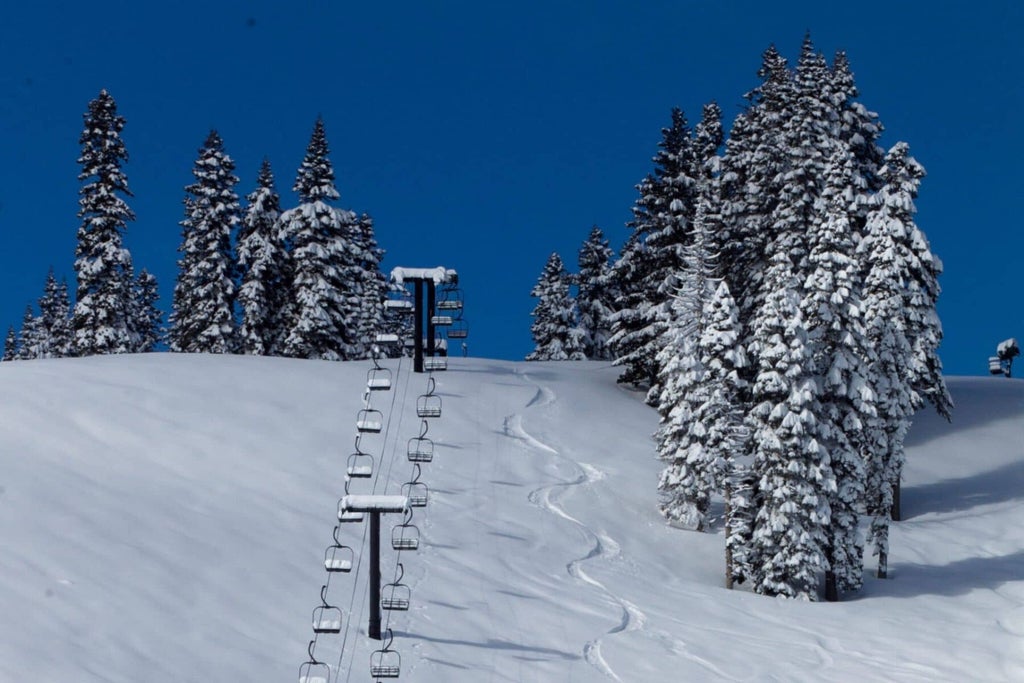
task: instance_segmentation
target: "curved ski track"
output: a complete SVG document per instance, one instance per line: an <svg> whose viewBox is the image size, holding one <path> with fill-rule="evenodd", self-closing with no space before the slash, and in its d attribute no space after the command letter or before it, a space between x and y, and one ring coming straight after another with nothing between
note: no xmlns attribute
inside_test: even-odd
<svg viewBox="0 0 1024 683"><path fill-rule="evenodd" d="M601 653L601 642L606 637L643 628L647 617L637 606L613 593L603 584L586 573L583 564L594 559L613 560L621 554L620 546L610 537L593 529L567 513L557 502L571 488L599 481L605 477L605 473L589 464L573 460L561 454L554 448L538 440L522 427L522 414L516 413L505 418L504 431L508 436L520 439L533 448L554 455L571 464L579 471L579 475L570 481L540 487L531 491L527 496L531 503L576 525L593 544L591 550L583 557L573 560L566 565L566 572L576 580L594 587L603 593L607 599L621 608L621 618L618 624L600 636L585 643L582 649L584 658L589 664L607 677L617 681L622 680L604 659ZM517 372L523 379L537 387L537 392L524 408L543 407L554 403L557 397L552 390L535 382L524 373Z"/></svg>

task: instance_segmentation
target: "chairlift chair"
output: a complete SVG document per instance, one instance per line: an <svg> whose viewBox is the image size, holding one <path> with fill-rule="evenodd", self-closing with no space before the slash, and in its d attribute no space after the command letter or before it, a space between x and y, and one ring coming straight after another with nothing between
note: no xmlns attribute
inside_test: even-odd
<svg viewBox="0 0 1024 683"><path fill-rule="evenodd" d="M374 459L371 454L362 452L360 449L349 456L346 471L347 476L351 478L367 478L371 477L373 473Z"/></svg>
<svg viewBox="0 0 1024 683"><path fill-rule="evenodd" d="M418 418L439 418L441 415L442 402L440 396L432 394L425 394L418 397L416 407L416 413Z"/></svg>
<svg viewBox="0 0 1024 683"><path fill-rule="evenodd" d="M468 337L468 324L462 319L453 321L453 325L448 328L447 333L448 337L452 339L463 339Z"/></svg>
<svg viewBox="0 0 1024 683"><path fill-rule="evenodd" d="M386 391L391 389L392 385L392 371L388 368L378 365L375 358L374 362L375 366L368 371L366 386L372 391Z"/></svg>
<svg viewBox="0 0 1024 683"><path fill-rule="evenodd" d="M420 535L418 527L411 523L412 514L411 509L406 513L405 522L394 526L392 530L392 548L395 550L417 550L419 545Z"/></svg>
<svg viewBox="0 0 1024 683"><path fill-rule="evenodd" d="M430 320L431 324L435 326L449 326L453 324L453 318L449 315L433 315Z"/></svg>
<svg viewBox="0 0 1024 683"><path fill-rule="evenodd" d="M398 611L406 611L410 608L411 594L411 587L401 582L404 575L404 568L402 564L398 562L398 576L394 582L387 584L382 588L381 601L381 608L385 610Z"/></svg>
<svg viewBox="0 0 1024 683"><path fill-rule="evenodd" d="M447 371L447 359L444 357L431 357L429 358L423 358L423 365L425 371Z"/></svg>
<svg viewBox="0 0 1024 683"><path fill-rule="evenodd" d="M327 664L316 660L313 654L313 649L315 645L315 640L310 640L308 648L309 660L300 666L299 673L298 683L329 683L330 675L330 669Z"/></svg>
<svg viewBox="0 0 1024 683"><path fill-rule="evenodd" d="M445 286L441 293L441 297L436 303L437 310L448 311L461 311L463 308L463 302L461 292L458 288Z"/></svg>
<svg viewBox="0 0 1024 683"><path fill-rule="evenodd" d="M354 563L354 552L353 548L342 543L338 538L338 534L340 527L336 525L333 532L334 544L328 547L325 552L324 565L326 571L330 573L347 573L351 571Z"/></svg>
<svg viewBox="0 0 1024 683"><path fill-rule="evenodd" d="M406 496L410 507L426 507L428 500L428 494L429 490L426 483L415 481L403 483L402 490L402 495Z"/></svg>
<svg viewBox="0 0 1024 683"><path fill-rule="evenodd" d="M379 344L392 345L398 344L400 340L399 335L392 333L377 333L374 338L375 343Z"/></svg>
<svg viewBox="0 0 1024 683"><path fill-rule="evenodd" d="M356 426L358 431L362 433L381 433L383 426L383 416L381 412L374 409L365 408L360 410L357 416Z"/></svg>
<svg viewBox="0 0 1024 683"><path fill-rule="evenodd" d="M398 678L400 673L401 659L399 653L391 648L393 637L391 629L388 629L385 644L382 648L371 653L370 662L370 671L371 677L378 679L387 678Z"/></svg>
<svg viewBox="0 0 1024 683"><path fill-rule="evenodd" d="M432 440L423 436L419 436L409 439L407 450L407 457L408 461L416 463L427 463L432 461L434 453L434 444Z"/></svg>
<svg viewBox="0 0 1024 683"><path fill-rule="evenodd" d="M326 599L327 585L322 585L321 594L322 605L314 609L312 619L313 631L318 634L329 633L340 633L342 621L342 613L340 609L327 603Z"/></svg>
<svg viewBox="0 0 1024 683"><path fill-rule="evenodd" d="M1000 358L996 356L993 356L988 358L990 373L994 375L1000 375L1004 374L1004 370L1002 364L1002 362Z"/></svg>
<svg viewBox="0 0 1024 683"><path fill-rule="evenodd" d="M356 512L346 509L343 505L344 498L338 502L338 521L342 523L355 523L362 522L364 518L364 513L360 512ZM346 482L346 494L348 493Z"/></svg>

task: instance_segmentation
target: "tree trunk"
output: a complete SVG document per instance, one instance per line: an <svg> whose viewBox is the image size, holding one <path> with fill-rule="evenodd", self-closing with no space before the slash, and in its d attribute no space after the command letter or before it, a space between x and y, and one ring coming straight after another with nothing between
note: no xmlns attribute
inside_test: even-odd
<svg viewBox="0 0 1024 683"><path fill-rule="evenodd" d="M733 589L733 562L732 553L729 542L731 523L731 486L726 483L725 490L725 510L724 514L725 520L725 585L727 589Z"/></svg>
<svg viewBox="0 0 1024 683"><path fill-rule="evenodd" d="M898 477L894 484L892 494L891 519L894 521L901 521L901 509L900 505L901 493L901 477Z"/></svg>

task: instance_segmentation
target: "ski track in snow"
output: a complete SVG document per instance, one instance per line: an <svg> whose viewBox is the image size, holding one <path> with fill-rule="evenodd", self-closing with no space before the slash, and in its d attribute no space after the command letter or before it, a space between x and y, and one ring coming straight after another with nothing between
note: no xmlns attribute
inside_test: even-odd
<svg viewBox="0 0 1024 683"><path fill-rule="evenodd" d="M621 555L620 545L607 535L595 530L566 512L558 503L559 499L572 488L597 482L605 478L605 473L590 464L573 460L561 454L554 448L536 439L523 428L521 414L516 413L505 418L503 431L507 436L521 440L533 448L557 456L573 465L580 473L572 480L536 488L527 495L531 503L576 525L593 544L591 550L584 556L566 564L566 572L576 580L594 587L604 594L608 600L622 609L620 622L601 636L585 643L582 648L583 656L588 663L608 678L618 681L622 680L601 655L601 642L605 637L642 629L646 621L646 616L637 606L613 593L603 584L586 573L582 565L593 559L611 560ZM543 407L554 403L557 397L550 388L537 384L524 373L517 373L525 380L537 386L537 392L524 408Z"/></svg>

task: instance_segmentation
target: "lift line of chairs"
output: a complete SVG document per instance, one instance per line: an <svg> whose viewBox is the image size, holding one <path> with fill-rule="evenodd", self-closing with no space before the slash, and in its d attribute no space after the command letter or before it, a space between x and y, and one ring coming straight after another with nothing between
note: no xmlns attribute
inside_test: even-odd
<svg viewBox="0 0 1024 683"><path fill-rule="evenodd" d="M442 398L436 393L436 380L430 375L426 392L417 398L416 413L421 420L420 433L407 442L407 460L413 464L413 475L402 487L402 494L410 502L401 522L392 527L391 548L396 551L418 550L420 541L420 530L413 522L413 508L426 507L429 497L429 488L421 480L422 472L421 463L432 462L434 453L434 442L427 436L429 429L428 419L441 417ZM374 456L361 448L362 434L382 432L384 419L381 412L370 408L371 392L391 390L393 373L379 364L377 352L372 357L374 365L368 372L363 398L364 406L357 415L355 449L348 457L344 489L348 496L352 480L372 478L374 470ZM333 528L333 544L325 550L324 567L328 573L349 573L353 567L355 556L354 549L339 540L340 523L362 522L363 513L344 510L339 500L338 524ZM393 635L389 628L383 646L371 654L371 675L374 679L397 678L400 672L400 654L392 649ZM327 584L321 588L321 604L313 610L312 621L314 634L333 634L341 631L343 617L341 609L327 602ZM381 609L392 611L408 611L411 600L411 588L402 582L405 566L398 562L396 580L384 586L381 602ZM299 683L329 683L330 667L316 659L313 652L316 641L311 640L308 648L309 660L300 666ZM455 288L448 291L439 303L439 310L462 312L461 296ZM398 310L411 310L411 306L395 305ZM401 305L403 300L389 300Z"/></svg>

